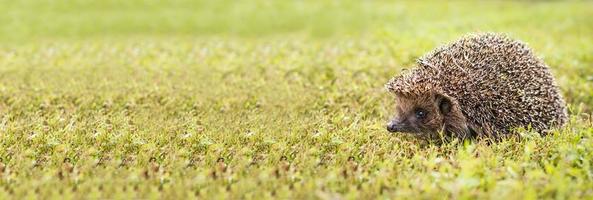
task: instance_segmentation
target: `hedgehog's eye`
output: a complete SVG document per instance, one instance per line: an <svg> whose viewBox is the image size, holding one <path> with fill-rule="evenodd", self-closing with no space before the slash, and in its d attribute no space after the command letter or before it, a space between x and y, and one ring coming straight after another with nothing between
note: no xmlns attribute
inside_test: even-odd
<svg viewBox="0 0 593 200"><path fill-rule="evenodd" d="M416 109L415 113L416 117L416 118L420 119L424 119L426 116L427 112L425 110L421 109Z"/></svg>

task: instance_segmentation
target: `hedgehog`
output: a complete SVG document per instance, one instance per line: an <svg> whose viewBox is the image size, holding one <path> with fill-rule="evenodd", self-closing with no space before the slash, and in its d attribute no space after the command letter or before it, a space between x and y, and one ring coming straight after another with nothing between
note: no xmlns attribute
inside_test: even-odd
<svg viewBox="0 0 593 200"><path fill-rule="evenodd" d="M525 128L543 134L553 128L563 126L567 120L567 111L565 102L549 69L542 59L538 58L526 44L502 34L492 33L478 33L467 35L453 42L436 49L418 59L415 67L391 79L384 87L395 96L396 114L387 125L387 131L409 133L419 136L432 136L460 138L491 137L495 138L516 133L519 128Z"/></svg>

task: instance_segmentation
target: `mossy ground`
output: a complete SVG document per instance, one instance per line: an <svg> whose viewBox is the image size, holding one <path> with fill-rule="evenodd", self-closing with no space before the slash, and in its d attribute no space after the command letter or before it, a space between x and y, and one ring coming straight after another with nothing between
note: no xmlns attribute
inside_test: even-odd
<svg viewBox="0 0 593 200"><path fill-rule="evenodd" d="M282 199L327 198L359 199L363 198L458 199L472 198L515 199L555 198L590 199L593 195L593 5L589 2L472 2L304 1L174 1L166 3L153 1L26 1L1 1L0 12L0 174L0 198L106 198L110 199L153 198L247 199L274 198ZM521 136L493 143L484 140L433 144L404 135L387 133L383 127L393 108L392 96L383 89L383 83L403 69L412 66L418 57L441 44L474 31L503 32L526 42L550 65L570 108L571 119L569 125L546 136L523 132Z"/></svg>

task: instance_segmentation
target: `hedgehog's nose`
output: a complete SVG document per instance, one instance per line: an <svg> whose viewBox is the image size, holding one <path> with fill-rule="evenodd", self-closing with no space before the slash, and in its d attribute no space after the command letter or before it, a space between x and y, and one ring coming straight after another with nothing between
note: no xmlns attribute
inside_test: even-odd
<svg viewBox="0 0 593 200"><path fill-rule="evenodd" d="M401 132L401 128L402 130L401 124L395 121L391 121L387 124L386 129L390 132Z"/></svg>

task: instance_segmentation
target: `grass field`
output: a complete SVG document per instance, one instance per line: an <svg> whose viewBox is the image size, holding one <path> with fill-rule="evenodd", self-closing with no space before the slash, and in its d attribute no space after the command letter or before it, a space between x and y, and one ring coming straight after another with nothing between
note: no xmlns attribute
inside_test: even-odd
<svg viewBox="0 0 593 200"><path fill-rule="evenodd" d="M35 0L14 1L0 0L0 178L0 199L19 198L66 199L186 199L311 199L475 199L593 199L593 6L593 2L444 2L330 1L148 1L85 0L65 1ZM570 109L571 120L567 126L546 136L523 131L521 136L490 144L486 141L458 141L437 145L402 134L390 134L383 128L394 107L391 95L384 90L383 84L403 69L411 67L419 56L442 44L468 33L479 31L503 32L528 43L551 67Z"/></svg>

